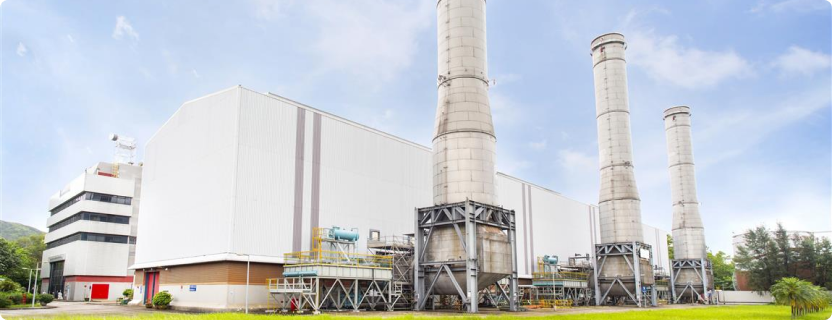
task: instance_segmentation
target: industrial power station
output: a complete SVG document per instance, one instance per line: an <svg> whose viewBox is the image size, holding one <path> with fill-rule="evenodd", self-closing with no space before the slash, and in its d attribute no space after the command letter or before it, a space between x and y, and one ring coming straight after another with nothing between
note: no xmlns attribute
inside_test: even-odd
<svg viewBox="0 0 832 320"><path fill-rule="evenodd" d="M527 309L607 305L655 306L668 303L709 303L713 280L696 193L689 107L671 107L664 112L672 197L674 260L668 259L667 232L642 223L631 136L624 34L604 33L590 42L599 151L600 188L597 206L572 200L554 191L497 171L497 136L489 102L486 24L486 0L437 0L437 103L431 149L272 93L261 93L236 86L187 102L146 142L144 162L138 167L141 174L131 198L139 213L125 212L119 222L133 226L135 237L128 238L135 304L145 304L160 291L172 293L174 309L195 311L254 310L276 313L318 313L330 311L454 310L474 313L484 308L513 312ZM49 250L44 252L44 281L51 292L62 292L64 297L87 298L87 283L66 292L63 266L78 266L81 241L72 243L73 251L64 250L74 229L70 227L47 237ZM88 189L73 188L50 199L50 208L68 209L60 217L83 213L77 193ZM111 178L90 173L103 190ZM124 266L114 263L115 272L101 271L102 276L123 273ZM73 223L50 217L50 225L62 226ZM108 228L93 228L91 232L106 233ZM108 299L104 288L98 294Z"/></svg>

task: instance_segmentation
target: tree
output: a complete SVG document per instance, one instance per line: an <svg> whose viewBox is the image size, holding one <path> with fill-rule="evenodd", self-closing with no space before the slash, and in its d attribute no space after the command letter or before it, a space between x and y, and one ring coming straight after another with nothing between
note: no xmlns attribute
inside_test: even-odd
<svg viewBox="0 0 832 320"><path fill-rule="evenodd" d="M777 229L772 232L763 226L747 231L744 237L745 243L739 246L734 261L738 270L748 274L749 278L749 284L754 291L760 292L768 290L775 282L784 277L792 277L811 282L815 285L832 289L832 244L829 239L816 237L812 234L789 233L782 225L778 224Z"/></svg>
<svg viewBox="0 0 832 320"><path fill-rule="evenodd" d="M18 270L21 268L21 263L22 263L18 248L15 244L4 239L0 237L0 276L5 276L9 278ZM16 279L12 279L16 281Z"/></svg>
<svg viewBox="0 0 832 320"><path fill-rule="evenodd" d="M829 305L830 301L829 293L810 283L793 277L786 277L776 281L778 282L769 289L777 304L790 306L791 310L791 317L794 318L799 315L803 315L825 309Z"/></svg>
<svg viewBox="0 0 832 320"><path fill-rule="evenodd" d="M674 259L674 251L673 240L672 236L668 234L667 237L667 245L668 249L669 259L672 260Z"/></svg>
<svg viewBox="0 0 832 320"><path fill-rule="evenodd" d="M711 252L707 252L708 258L712 262L714 281L714 287L718 290L734 290L733 283L733 276L735 268L730 256L729 256L724 252L718 251L716 255Z"/></svg>
<svg viewBox="0 0 832 320"><path fill-rule="evenodd" d="M775 269L777 266L777 250L776 245L770 235L770 231L765 226L760 226L755 229L747 231L744 237L745 241L744 245L738 246L738 251L734 261L738 269L748 273L749 284L753 291L758 292L763 292L768 290L778 278L778 273Z"/></svg>
<svg viewBox="0 0 832 320"><path fill-rule="evenodd" d="M832 291L832 242L828 239L825 238L819 241L816 238L816 243L815 247L816 251L816 255L815 284L822 286Z"/></svg>
<svg viewBox="0 0 832 320"><path fill-rule="evenodd" d="M46 249L46 245L44 241L44 234L37 234L19 238L15 240L15 244L20 248L26 251L30 262L36 263L42 260L43 251Z"/></svg>

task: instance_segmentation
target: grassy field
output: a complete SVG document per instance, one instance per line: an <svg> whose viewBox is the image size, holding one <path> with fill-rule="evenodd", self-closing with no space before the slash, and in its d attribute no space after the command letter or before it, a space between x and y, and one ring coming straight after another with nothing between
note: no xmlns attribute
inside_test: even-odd
<svg viewBox="0 0 832 320"><path fill-rule="evenodd" d="M776 306L722 306L720 307L681 309L660 309L644 311L634 311L603 313L559 314L543 314L532 312L518 314L488 315L471 316L467 315L443 315L439 316L420 314L420 315L396 313L391 314L375 313L371 315L353 314L336 315L304 316L308 319L323 320L432 320L437 319L470 320L489 320L551 318L558 320L629 320L634 319L657 320L721 320L726 319L735 320L742 319L771 320L790 319L788 307ZM45 318L55 320L71 319L76 320L98 319L117 320L258 320L272 319L282 317L273 315L247 315L236 313L214 314L181 314L165 312L132 316L108 316L98 315L94 316L64 315ZM831 310L797 318L803 320L825 320L830 318ZM14 317L6 316L6 319L39 319L31 317Z"/></svg>

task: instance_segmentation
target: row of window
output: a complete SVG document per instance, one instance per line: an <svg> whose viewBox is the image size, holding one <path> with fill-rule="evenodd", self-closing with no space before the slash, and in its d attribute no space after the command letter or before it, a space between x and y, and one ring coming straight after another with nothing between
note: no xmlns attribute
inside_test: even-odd
<svg viewBox="0 0 832 320"><path fill-rule="evenodd" d="M105 202L129 205L133 202L131 197L112 195L100 193L90 192L83 192L77 196L66 201L60 205L56 207L49 212L53 215L63 210L77 202L83 200L87 200Z"/></svg>
<svg viewBox="0 0 832 320"><path fill-rule="evenodd" d="M49 249L73 242L78 241L88 241L130 244L135 244L137 238L128 236L104 234L93 233L79 232L57 240L47 243L46 248Z"/></svg>
<svg viewBox="0 0 832 320"><path fill-rule="evenodd" d="M110 223L125 224L129 224L130 217L90 212L84 212L80 212L61 221L49 227L49 232L51 232L61 228L78 221L84 220L104 222Z"/></svg>

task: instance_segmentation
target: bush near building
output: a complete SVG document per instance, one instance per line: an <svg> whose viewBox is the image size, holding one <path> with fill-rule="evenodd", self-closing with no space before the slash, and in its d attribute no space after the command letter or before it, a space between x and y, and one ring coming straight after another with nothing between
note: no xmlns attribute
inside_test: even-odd
<svg viewBox="0 0 832 320"><path fill-rule="evenodd" d="M154 296L152 300L154 307L158 308L159 309L167 309L169 306L172 300L172 295L165 291L163 291L158 293Z"/></svg>

